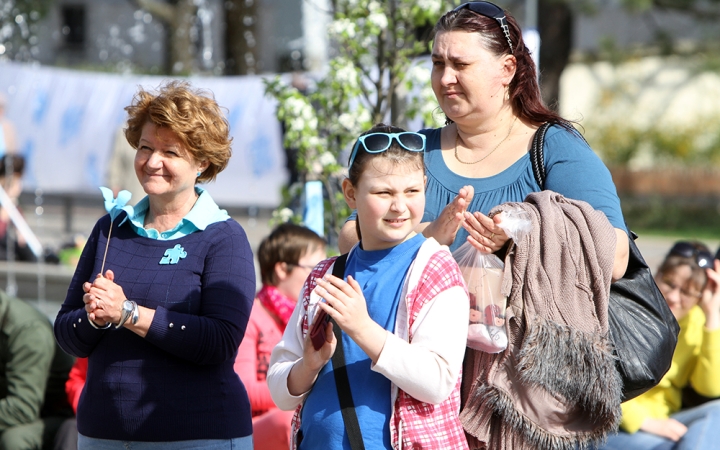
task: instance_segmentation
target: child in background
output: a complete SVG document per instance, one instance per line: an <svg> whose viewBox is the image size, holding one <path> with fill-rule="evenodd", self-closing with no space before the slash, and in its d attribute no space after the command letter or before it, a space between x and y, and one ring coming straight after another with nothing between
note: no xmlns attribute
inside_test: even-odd
<svg viewBox="0 0 720 450"><path fill-rule="evenodd" d="M325 342L315 351L308 332L318 311L325 311L339 327L354 407L365 448L401 448L467 449L467 445L458 416L460 377L468 327L469 299L459 268L446 247L414 231L421 221L425 205L424 136L381 124L374 127L358 139L351 153L348 178L343 181L343 193L349 206L357 210L360 241L349 253L344 272L346 280L331 275L335 259L326 260L318 265L305 283L302 296L280 342L273 350L268 382L273 399L282 410L296 409L293 425L293 449L349 449L349 441L340 407L331 358L338 344L331 321L325 327Z"/></svg>
<svg viewBox="0 0 720 450"><path fill-rule="evenodd" d="M245 334L238 351L234 368L247 390L253 414L253 441L255 450L285 450L289 448L292 413L278 409L272 401L266 381L271 351L279 341L293 311L304 282L316 264L326 258L326 245L324 240L310 229L289 223L278 225L260 244L257 254L263 286L256 297Z"/></svg>
<svg viewBox="0 0 720 450"><path fill-rule="evenodd" d="M671 367L658 385L642 395L622 404L623 417L618 434L610 436L603 450L673 450L717 448L720 438L720 400L715 400L690 408L681 410L682 389L691 385L699 394L708 397L720 397L720 286L720 261L714 259L708 248L701 243L680 241L674 244L655 275L655 279L680 327L677 347L674 352Z"/></svg>

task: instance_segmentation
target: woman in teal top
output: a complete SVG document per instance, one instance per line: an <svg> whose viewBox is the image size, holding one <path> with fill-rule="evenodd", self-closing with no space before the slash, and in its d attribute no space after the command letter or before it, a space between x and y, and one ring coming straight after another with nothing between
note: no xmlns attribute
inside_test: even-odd
<svg viewBox="0 0 720 450"><path fill-rule="evenodd" d="M504 246L508 238L495 220L486 215L493 206L510 201L522 201L529 193L541 190L534 178L528 154L535 132L542 123L551 122L556 124L548 130L544 147L546 176L545 188L558 192L569 198L583 200L604 213L616 229L617 240L613 279L619 279L625 272L628 254L628 239L615 187L607 169L568 121L546 107L542 102L534 63L515 19L499 7L489 2L468 2L445 14L436 24L432 53L432 86L439 104L447 119L445 127L423 131L427 136L427 201L423 222L419 227L424 234L454 248L468 241L484 252L496 252ZM341 233L339 245L341 251L347 251L357 240L354 220L348 220Z"/></svg>
<svg viewBox="0 0 720 450"><path fill-rule="evenodd" d="M421 130L427 137L428 150L426 154L427 200L423 222L434 222L441 212L436 205L449 205L459 194L458 186L472 186L475 194L466 209L486 214L496 205L506 202L521 202L530 193L541 190L534 176L529 153L523 156L500 173L484 178L470 178L459 175L451 170L445 162L440 144L442 129ZM604 212L615 228L625 229L619 201L609 172L600 159L576 132L567 130L558 125L550 128L546 135L545 146L551 150L547 152L545 162L547 177L545 188L561 193L571 198L583 200ZM453 250L466 241L469 232L461 228L450 246Z"/></svg>

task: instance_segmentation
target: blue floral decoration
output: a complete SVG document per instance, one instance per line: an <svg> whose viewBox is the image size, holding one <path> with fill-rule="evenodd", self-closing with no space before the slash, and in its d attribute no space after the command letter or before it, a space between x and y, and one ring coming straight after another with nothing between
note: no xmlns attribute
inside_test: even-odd
<svg viewBox="0 0 720 450"><path fill-rule="evenodd" d="M110 214L112 223L124 210L127 214L126 217L118 224L121 225L130 217L134 216L134 209L132 205L127 205L127 203L131 198L132 194L126 190L121 190L118 194L117 198L113 197L112 190L106 187L100 187L104 200L104 204L106 211Z"/></svg>

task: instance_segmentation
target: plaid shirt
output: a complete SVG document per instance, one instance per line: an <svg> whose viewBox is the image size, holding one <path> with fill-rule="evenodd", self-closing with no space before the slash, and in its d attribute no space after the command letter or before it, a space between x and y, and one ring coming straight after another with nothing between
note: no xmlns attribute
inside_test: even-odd
<svg viewBox="0 0 720 450"><path fill-rule="evenodd" d="M414 449L462 450L469 449L459 417L461 373L450 396L440 404L435 405L419 401L393 385L393 391L395 398L393 415L390 420L391 442L393 449ZM407 329L407 336L403 336L408 342L412 342L414 323L424 306L431 302L438 294L452 287L461 287L466 290L459 268L446 247L442 247L430 238L422 246L407 278L405 296L407 311L406 317L407 323L395 329ZM336 258L331 258L319 264L312 272L308 284L303 292L302 303L305 313L302 321L303 337L308 333L308 310L311 306L310 301L310 294L316 286L316 278L321 277L331 269ZM300 428L302 403L296 409L292 422L292 450L297 450L296 436ZM422 269L419 276L416 272ZM399 313L398 320L402 320Z"/></svg>

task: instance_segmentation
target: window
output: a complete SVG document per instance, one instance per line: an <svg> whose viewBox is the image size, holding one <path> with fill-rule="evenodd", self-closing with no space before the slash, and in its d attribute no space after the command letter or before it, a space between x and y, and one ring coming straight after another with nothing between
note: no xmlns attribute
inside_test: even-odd
<svg viewBox="0 0 720 450"><path fill-rule="evenodd" d="M85 9L84 5L65 5L62 9L62 18L63 22L61 31L64 38L64 43L71 45L82 45L85 41Z"/></svg>

